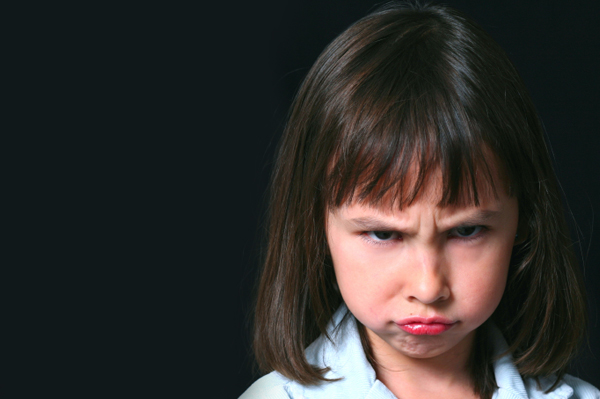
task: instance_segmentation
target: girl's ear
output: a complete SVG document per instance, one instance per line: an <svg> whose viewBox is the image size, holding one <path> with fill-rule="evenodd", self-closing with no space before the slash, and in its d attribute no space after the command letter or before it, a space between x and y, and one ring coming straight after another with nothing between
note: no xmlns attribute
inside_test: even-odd
<svg viewBox="0 0 600 399"><path fill-rule="evenodd" d="M524 243L527 239L529 234L529 230L528 226L525 225L525 223L519 223L518 230L517 228L517 233L515 236L514 246L516 246Z"/></svg>

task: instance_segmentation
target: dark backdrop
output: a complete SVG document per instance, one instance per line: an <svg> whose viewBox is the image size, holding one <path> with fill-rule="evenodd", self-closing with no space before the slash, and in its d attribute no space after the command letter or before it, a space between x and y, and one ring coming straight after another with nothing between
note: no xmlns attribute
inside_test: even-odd
<svg viewBox="0 0 600 399"><path fill-rule="evenodd" d="M257 272L265 204L264 199L275 147L283 128L285 116L293 96L303 78L324 47L350 24L374 9L381 2L341 0L305 1L281 1L276 4L235 4L223 14L228 25L220 32L211 32L217 40L216 56L211 58L219 89L213 95L220 134L212 138L207 179L221 194L210 202L218 221L210 229L209 251L219 253L219 267L212 271L223 292L220 301L227 313L215 316L223 328L210 337L218 337L210 359L218 370L228 369L227 377L217 371L218 379L223 382L223 397L237 397L255 380L249 342L249 317ZM564 191L578 255L583 265L590 305L590 342L574 365L572 373L600 387L600 292L600 240L598 236L599 223L595 214L600 208L600 119L600 77L599 2L517 1L490 2L453 0L445 2L463 11L480 23L504 48L524 79L543 122L551 144L556 170Z"/></svg>

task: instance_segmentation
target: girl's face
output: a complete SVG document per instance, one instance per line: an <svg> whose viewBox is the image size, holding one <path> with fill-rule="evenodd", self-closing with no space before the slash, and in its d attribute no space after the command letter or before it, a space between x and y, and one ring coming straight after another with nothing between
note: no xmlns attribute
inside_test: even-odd
<svg viewBox="0 0 600 399"><path fill-rule="evenodd" d="M352 203L329 212L327 222L327 238L339 287L344 301L354 316L365 326L377 360L398 361L421 358L468 355L472 344L475 330L490 317L499 303L503 294L518 222L518 204L515 198L509 197L496 177L497 197L483 189L479 206L458 206L441 208L437 206L441 193L441 178L437 177L431 180L416 201L402 209L376 208L361 204Z"/></svg>

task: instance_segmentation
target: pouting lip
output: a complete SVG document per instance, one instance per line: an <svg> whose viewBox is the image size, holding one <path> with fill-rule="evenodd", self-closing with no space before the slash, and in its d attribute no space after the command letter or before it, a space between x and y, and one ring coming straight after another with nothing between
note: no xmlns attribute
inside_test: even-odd
<svg viewBox="0 0 600 399"><path fill-rule="evenodd" d="M422 324L445 324L450 325L456 322L441 316L427 317L416 316L412 316L403 319L396 322L396 324L400 325L415 324L415 323Z"/></svg>

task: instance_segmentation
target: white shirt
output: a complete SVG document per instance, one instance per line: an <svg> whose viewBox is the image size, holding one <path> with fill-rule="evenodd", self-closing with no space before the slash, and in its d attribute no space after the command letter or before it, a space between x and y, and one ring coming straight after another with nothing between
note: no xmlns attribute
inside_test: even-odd
<svg viewBox="0 0 600 399"><path fill-rule="evenodd" d="M379 399L398 399L381 381L377 380L375 371L366 358L362 345L354 317L350 314L346 306L342 305L336 312L328 326L328 331L331 341L322 335L305 350L308 362L320 368L331 368L323 377L330 379L342 378L338 381L321 383L317 385L303 385L274 371L257 380L239 399L346 399L350 398ZM494 392L493 399L522 399L526 398L563 399L600 399L600 391L590 384L570 375L566 375L555 390L547 394L543 392L553 384L554 379L550 377L540 379L542 390L538 390L537 383L532 379L523 380L508 354L494 362L496 382L499 388ZM496 353L503 353L507 348L507 344L499 330L494 327L490 329Z"/></svg>

